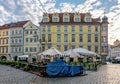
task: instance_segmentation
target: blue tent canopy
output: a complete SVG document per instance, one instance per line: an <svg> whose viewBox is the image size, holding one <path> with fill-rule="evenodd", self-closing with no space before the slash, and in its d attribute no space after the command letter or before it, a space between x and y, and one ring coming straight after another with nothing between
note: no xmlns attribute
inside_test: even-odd
<svg viewBox="0 0 120 84"><path fill-rule="evenodd" d="M60 59L57 59L56 61L48 63L46 66L46 73L50 76L73 76L78 74L84 72L84 68L83 67L79 65L75 66L71 66L67 64L64 60Z"/></svg>

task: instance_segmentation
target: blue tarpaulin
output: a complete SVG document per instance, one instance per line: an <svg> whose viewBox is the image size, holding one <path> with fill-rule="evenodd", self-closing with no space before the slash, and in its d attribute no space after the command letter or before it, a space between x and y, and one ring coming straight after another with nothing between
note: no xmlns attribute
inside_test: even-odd
<svg viewBox="0 0 120 84"><path fill-rule="evenodd" d="M81 73L85 70L84 69L83 67L79 65L73 66L68 65L65 61L61 59L57 59L56 61L48 63L46 66L46 73L50 76L73 76L77 74Z"/></svg>

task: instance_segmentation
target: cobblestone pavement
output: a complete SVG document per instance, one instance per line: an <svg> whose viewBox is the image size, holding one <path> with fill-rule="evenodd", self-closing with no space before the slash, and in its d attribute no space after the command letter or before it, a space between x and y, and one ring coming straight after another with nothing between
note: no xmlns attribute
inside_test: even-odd
<svg viewBox="0 0 120 84"><path fill-rule="evenodd" d="M107 65L103 65L99 70L100 71L94 72L96 71L90 72L91 71L87 72L89 74L85 76L66 77L64 77L50 78L40 77L36 75L20 70L7 66L0 65L0 84L120 84L120 64L111 64Z"/></svg>

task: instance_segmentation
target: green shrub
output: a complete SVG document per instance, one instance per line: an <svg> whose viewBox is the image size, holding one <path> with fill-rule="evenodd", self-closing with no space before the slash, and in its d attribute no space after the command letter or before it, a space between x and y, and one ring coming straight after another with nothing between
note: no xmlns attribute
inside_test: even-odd
<svg viewBox="0 0 120 84"><path fill-rule="evenodd" d="M30 68L27 63L24 68L24 71L29 71L30 69Z"/></svg>
<svg viewBox="0 0 120 84"><path fill-rule="evenodd" d="M20 66L18 62L15 67L18 68L20 68Z"/></svg>

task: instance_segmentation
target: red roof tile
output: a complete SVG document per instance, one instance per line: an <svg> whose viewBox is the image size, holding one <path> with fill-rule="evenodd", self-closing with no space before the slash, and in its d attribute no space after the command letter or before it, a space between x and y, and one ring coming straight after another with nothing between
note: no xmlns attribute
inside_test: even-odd
<svg viewBox="0 0 120 84"><path fill-rule="evenodd" d="M63 14L65 13L58 13L59 17L59 21L60 23L63 22ZM74 14L76 13L69 13L70 17L70 22L74 22ZM80 13L81 21L82 22L84 22L85 14L87 13ZM50 21L47 23L51 23L52 21L52 17L53 13L48 13L48 14ZM92 18L92 22L98 22L99 20L99 18ZM44 22L39 22L42 23ZM54 22L53 21L53 23L54 23Z"/></svg>
<svg viewBox="0 0 120 84"><path fill-rule="evenodd" d="M29 21L31 20L25 20L27 21L22 21L14 22L13 24L13 22L5 24L1 26L0 27L1 28L6 28L17 27L21 27Z"/></svg>

